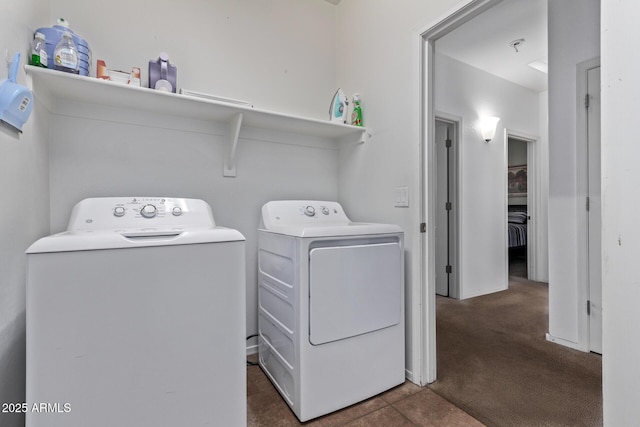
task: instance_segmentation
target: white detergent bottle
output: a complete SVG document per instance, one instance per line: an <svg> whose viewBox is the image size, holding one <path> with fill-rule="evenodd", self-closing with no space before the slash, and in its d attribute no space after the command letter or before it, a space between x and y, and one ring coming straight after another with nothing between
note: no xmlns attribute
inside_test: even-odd
<svg viewBox="0 0 640 427"><path fill-rule="evenodd" d="M79 74L78 50L73 40L70 32L64 32L60 41L57 45L54 51L54 68L57 70L77 74Z"/></svg>

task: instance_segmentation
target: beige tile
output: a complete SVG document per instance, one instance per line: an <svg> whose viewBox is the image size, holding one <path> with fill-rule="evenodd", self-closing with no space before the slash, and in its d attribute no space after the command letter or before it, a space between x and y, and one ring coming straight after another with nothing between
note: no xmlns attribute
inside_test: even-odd
<svg viewBox="0 0 640 427"><path fill-rule="evenodd" d="M247 398L247 427L280 427L299 426L301 425L296 417L285 402L274 389L273 392L252 393Z"/></svg>
<svg viewBox="0 0 640 427"><path fill-rule="evenodd" d="M317 427L340 426L387 406L386 402L377 396L343 409L309 421L303 424L299 421L264 373L258 366L248 366L247 371L247 414L248 426L252 427L265 426L298 426L303 425ZM405 391L395 393L409 393Z"/></svg>
<svg viewBox="0 0 640 427"><path fill-rule="evenodd" d="M365 426L374 426L395 427L416 425L420 426L455 427L479 427L483 425L430 390L408 382L379 395L330 414L302 423L297 418L259 367L250 365L247 369L247 426L252 427L286 427L295 426L328 427L346 426L350 427Z"/></svg>
<svg viewBox="0 0 640 427"><path fill-rule="evenodd" d="M395 403L392 406L416 425L426 427L483 427L484 425L463 411L439 396L429 389L424 389L417 393Z"/></svg>
<svg viewBox="0 0 640 427"><path fill-rule="evenodd" d="M259 366L247 366L247 395L255 394L274 389L274 388L267 376L264 373Z"/></svg>
<svg viewBox="0 0 640 427"><path fill-rule="evenodd" d="M387 406L344 425L346 427L370 427L374 426L387 427L395 427L416 426L414 424L391 406Z"/></svg>
<svg viewBox="0 0 640 427"><path fill-rule="evenodd" d="M409 381L404 381L406 382L385 392L379 395L381 399L390 404L419 392L424 389L423 388Z"/></svg>
<svg viewBox="0 0 640 427"><path fill-rule="evenodd" d="M304 424L315 427L326 427L341 426L388 405L383 400L378 397L374 397L367 400L313 420Z"/></svg>
<svg viewBox="0 0 640 427"><path fill-rule="evenodd" d="M268 378L259 366L247 366L247 426L252 427L282 427L297 426L301 425L286 403L279 394Z"/></svg>

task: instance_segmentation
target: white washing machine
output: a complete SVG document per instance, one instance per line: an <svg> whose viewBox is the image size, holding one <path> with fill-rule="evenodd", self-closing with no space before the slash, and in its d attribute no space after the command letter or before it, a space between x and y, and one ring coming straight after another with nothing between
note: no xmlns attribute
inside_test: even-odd
<svg viewBox="0 0 640 427"><path fill-rule="evenodd" d="M329 413L373 396L404 382L405 366L403 232L397 225L350 222L339 203L315 201L272 201L263 206L259 237L259 364L299 419L305 421Z"/></svg>
<svg viewBox="0 0 640 427"><path fill-rule="evenodd" d="M93 426L246 426L245 238L237 230L216 226L209 205L203 200L147 197L84 199L73 208L67 231L38 240L27 251L27 301L26 426L68 427Z"/></svg>

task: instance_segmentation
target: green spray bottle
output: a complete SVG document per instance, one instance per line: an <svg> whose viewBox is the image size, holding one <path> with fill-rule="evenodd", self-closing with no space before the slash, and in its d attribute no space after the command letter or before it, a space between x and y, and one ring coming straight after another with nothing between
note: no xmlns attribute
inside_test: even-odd
<svg viewBox="0 0 640 427"><path fill-rule="evenodd" d="M353 96L353 108L351 116L351 124L355 126L363 126L362 113L361 105L360 100L360 95L356 93Z"/></svg>

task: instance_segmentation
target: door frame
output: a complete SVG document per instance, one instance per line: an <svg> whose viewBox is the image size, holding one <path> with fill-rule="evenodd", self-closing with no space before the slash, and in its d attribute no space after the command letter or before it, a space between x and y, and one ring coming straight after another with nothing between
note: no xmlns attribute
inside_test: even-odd
<svg viewBox="0 0 640 427"><path fill-rule="evenodd" d="M527 267L529 280L540 281L539 266L539 254L538 247L540 239L538 234L540 227L538 227L540 218L542 219L540 181L541 177L539 151L540 153L539 145L540 137L506 128L504 131L507 150L509 137L527 142L527 208L529 215L533 217L533 222L527 221ZM507 278L508 276L508 258L507 260ZM508 194L507 197L507 212L508 210Z"/></svg>
<svg viewBox="0 0 640 427"><path fill-rule="evenodd" d="M420 294L419 361L419 378L414 378L421 386L434 382L437 378L436 347L435 274L434 268L435 260L435 213L434 204L430 201L435 200L434 152L435 122L436 115L434 102L435 84L434 62L435 56L435 41L503 0L464 0L427 25L415 32L415 48L419 103L418 108L420 121L419 128L419 136L420 156L419 160L420 176L419 196L420 200L420 223L425 224L424 232L420 233Z"/></svg>

